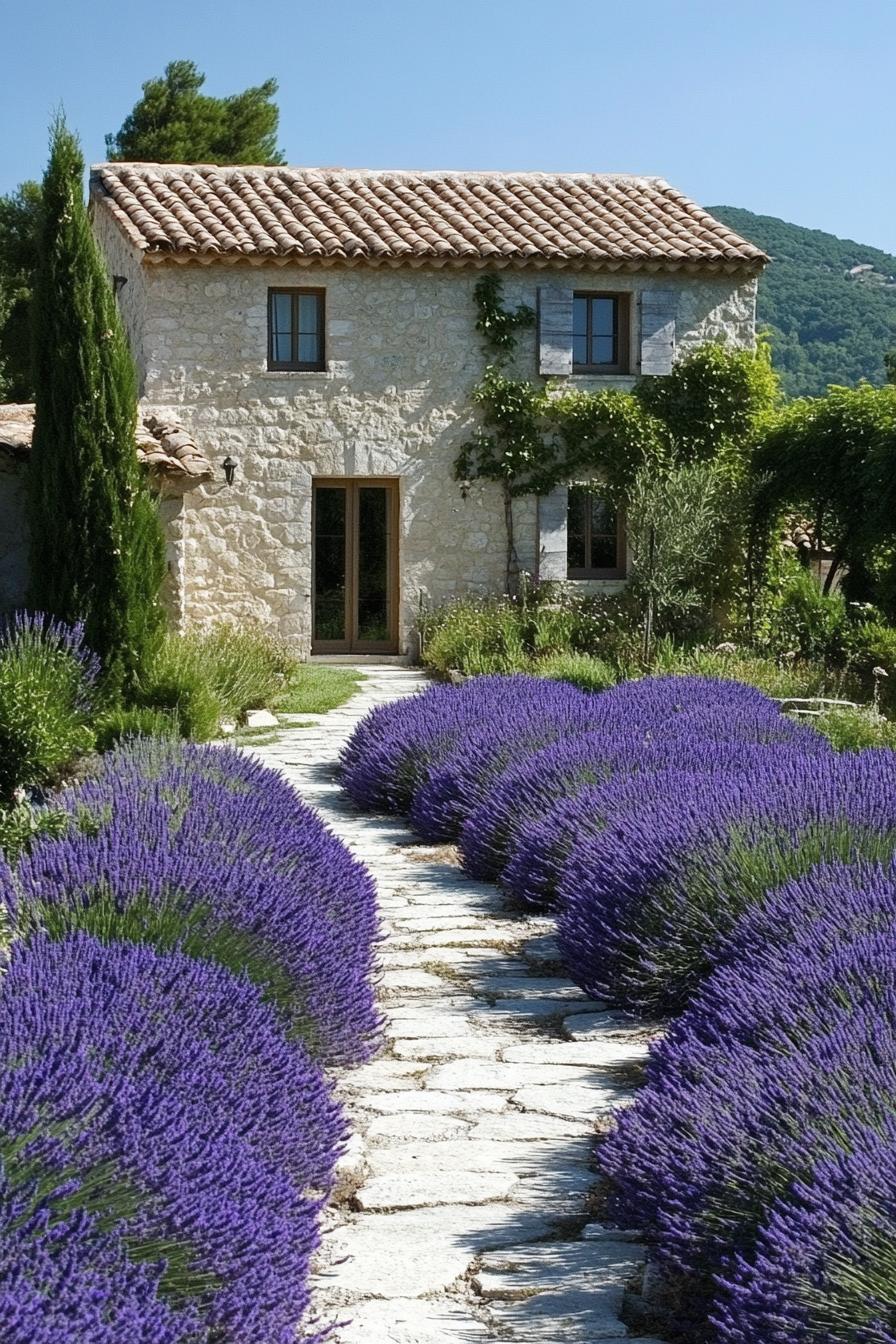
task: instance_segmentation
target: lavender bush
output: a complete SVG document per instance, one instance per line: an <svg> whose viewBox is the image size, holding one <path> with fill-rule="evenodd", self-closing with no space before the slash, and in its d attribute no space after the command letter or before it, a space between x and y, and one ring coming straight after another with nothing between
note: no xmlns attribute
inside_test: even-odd
<svg viewBox="0 0 896 1344"><path fill-rule="evenodd" d="M719 1344L839 1344L856 1339L864 1344L896 1344L896 1125L889 1117L879 1130L867 1128L853 1135L853 1150L818 1162L807 1179L795 1181L787 1195L776 1201L758 1235L752 1255L737 1255L719 1280L711 1321Z"/></svg>
<svg viewBox="0 0 896 1344"><path fill-rule="evenodd" d="M757 756L749 772L668 770L658 797L638 806L617 810L607 831L584 839L571 853L559 884L559 940L574 978L591 993L603 993L632 1006L667 1012L679 1010L717 960L719 945L740 914L764 898L765 892L825 859L885 858L896 850L896 754L885 750L822 758L776 750Z"/></svg>
<svg viewBox="0 0 896 1344"><path fill-rule="evenodd" d="M13 946L0 995L0 1150L4 1166L3 1204L16 1271L3 1284L11 1319L25 1322L36 1312L35 1291L70 1267L60 1297L76 1320L107 1301L126 1323L136 1313L159 1322L160 1338L287 1344L308 1309L308 1265L318 1240L318 1212L343 1138L343 1120L321 1073L301 1046L284 1038L279 1017L249 982L210 962L77 933L56 941L37 934L26 944ZM57 1219L72 1219L73 1238L60 1239ZM24 1237L30 1248L27 1261L15 1254Z"/></svg>
<svg viewBox="0 0 896 1344"><path fill-rule="evenodd" d="M554 740L579 736L594 727L599 717L598 700L563 683L531 682L508 699L504 687L486 718L469 724L462 737L433 764L414 792L409 811L410 824L427 840L437 841L455 838L472 810L489 794L497 776L512 763L526 757Z"/></svg>
<svg viewBox="0 0 896 1344"><path fill-rule="evenodd" d="M59 801L72 818L67 835L40 839L20 861L8 903L14 923L23 933L37 926L57 936L83 928L99 936L149 942L162 949L177 947L248 973L289 1016L291 1025L327 1063L351 1063L367 1058L377 1045L380 1024L370 980L378 920L371 877L280 775L236 751L171 742L135 743L104 758L99 776L65 793Z"/></svg>
<svg viewBox="0 0 896 1344"><path fill-rule="evenodd" d="M84 625L68 626L41 613L20 612L0 624L0 807L10 802L16 789L27 789L54 781L77 756L92 747L93 738L88 721L100 669L98 661L84 646Z"/></svg>
<svg viewBox="0 0 896 1344"><path fill-rule="evenodd" d="M103 1230L98 1216L81 1210L74 1213L59 1212L56 1205L64 1205L69 1195L64 1185L57 1200L52 1192L42 1195L35 1181L23 1182L12 1188L0 1163L0 1316L5 1344L120 1344L124 1340L138 1344L195 1344L207 1337L196 1304L176 1305L162 1297L164 1265L129 1260L126 1244L118 1228Z"/></svg>
<svg viewBox="0 0 896 1344"><path fill-rule="evenodd" d="M601 1164L614 1181L616 1214L653 1230L666 1266L686 1283L681 1297L702 1320L719 1274L742 1286L749 1278L753 1243L780 1201L790 1199L794 1180L812 1185L817 1165L861 1157L867 1149L868 1125L879 1129L892 1120L896 1080L896 861L884 867L868 863L822 867L781 889L772 900L786 921L789 904L813 915L781 943L748 941L745 931L728 941L730 961L713 974L652 1056L645 1088L600 1151ZM747 1298L751 1313L760 1309L762 1286L755 1280ZM739 1289L732 1288L725 1311L728 1322L735 1321ZM777 1274L784 1279L798 1265L785 1257ZM770 903L765 913L768 929L780 926ZM771 1255L776 1233L769 1233L762 1255ZM757 932L763 916L758 912L747 917ZM802 1310L790 1287L793 1309Z"/></svg>

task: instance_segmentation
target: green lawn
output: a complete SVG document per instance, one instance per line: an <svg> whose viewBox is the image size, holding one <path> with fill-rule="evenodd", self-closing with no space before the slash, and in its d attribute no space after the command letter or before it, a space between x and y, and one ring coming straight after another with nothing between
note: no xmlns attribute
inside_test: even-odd
<svg viewBox="0 0 896 1344"><path fill-rule="evenodd" d="M321 667L302 664L296 670L274 708L274 712L279 714L288 713L322 714L346 702L363 679L363 674L350 667Z"/></svg>

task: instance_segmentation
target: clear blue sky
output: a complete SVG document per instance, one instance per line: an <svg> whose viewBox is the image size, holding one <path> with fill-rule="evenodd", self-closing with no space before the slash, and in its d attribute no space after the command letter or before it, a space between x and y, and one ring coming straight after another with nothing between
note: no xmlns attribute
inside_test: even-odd
<svg viewBox="0 0 896 1344"><path fill-rule="evenodd" d="M549 0L288 0L267 4L254 0L161 0L137 5L125 0L33 0L3 7L2 36L5 57L0 85L0 193L43 171L49 116L61 103L90 160L104 157L104 133L116 130L139 94L141 83L173 59L192 58L207 75L206 92L226 95L274 75L280 83L281 144L290 162L309 165L623 171L662 175L703 203L738 205L896 251L896 177L893 170L894 92L896 88L896 0Z"/></svg>

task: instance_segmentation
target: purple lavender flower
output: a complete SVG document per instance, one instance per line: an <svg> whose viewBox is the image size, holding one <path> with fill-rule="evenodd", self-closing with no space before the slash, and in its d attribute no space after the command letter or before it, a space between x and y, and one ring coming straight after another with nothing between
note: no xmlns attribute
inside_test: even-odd
<svg viewBox="0 0 896 1344"><path fill-rule="evenodd" d="M91 708L92 702L91 694L99 679L101 672L100 660L85 644L85 625L80 621L70 625L45 613L20 610L7 617L0 617L0 659L4 649L28 650L48 661L60 658L69 660L77 667L80 695L77 707L85 712Z"/></svg>
<svg viewBox="0 0 896 1344"><path fill-rule="evenodd" d="M462 738L433 765L414 793L409 812L410 824L426 839L435 841L454 838L468 815L488 794L497 776L511 764L558 739L580 736L600 721L594 698L564 683L536 680L500 711L479 724L470 724Z"/></svg>
<svg viewBox="0 0 896 1344"><path fill-rule="evenodd" d="M609 995L627 1004L661 1011L678 1010L718 958L720 944L742 912L763 900L766 890L826 859L887 856L896 846L896 753L883 750L817 758L783 750L758 748L753 769L741 773L668 771L663 792L650 803L615 811L612 823L596 836L587 836L571 854L559 885L559 941L573 977L591 993Z"/></svg>
<svg viewBox="0 0 896 1344"><path fill-rule="evenodd" d="M11 1187L0 1162L0 1320L4 1344L121 1344L198 1344L208 1338L195 1303L173 1304L163 1297L164 1266L160 1263L136 1263L128 1258L126 1244L117 1229L102 1230L97 1217L81 1210L71 1214L58 1212L51 1197L42 1196L33 1182Z"/></svg>
<svg viewBox="0 0 896 1344"><path fill-rule="evenodd" d="M290 1016L318 1055L329 1062L356 1062L368 1057L378 1045L380 1022L370 978L378 927L372 878L279 774L233 750L166 743L126 746L104 759L99 777L65 793L59 800L76 822L66 837L41 839L19 864L11 910L22 928L38 925L57 933L79 927L216 957L235 970L245 969Z"/></svg>
<svg viewBox="0 0 896 1344"><path fill-rule="evenodd" d="M12 949L0 999L0 1133L17 1141L5 1144L5 1205L16 1233L36 1241L32 1256L4 1288L23 1321L35 1312L33 1269L47 1261L61 1275L66 1261L53 1225L57 1216L73 1217L75 1263L59 1289L62 1301L70 1291L75 1314L108 1298L132 1313L141 1297L172 1340L206 1338L189 1332L196 1316L212 1337L237 1344L288 1344L308 1308L308 1266L318 1241L318 1212L344 1138L344 1122L320 1071L301 1046L284 1039L279 1018L252 985L221 967L185 955L75 934L55 942L40 935ZM168 1320L157 1298L186 1304ZM147 1265L145 1273L129 1272L118 1247L130 1262Z"/></svg>
<svg viewBox="0 0 896 1344"><path fill-rule="evenodd" d="M894 1244L896 1240L896 1127L891 1119L884 1122L881 1132L867 1128L851 1135L852 1151L836 1154L818 1162L808 1178L795 1181L788 1193L774 1204L758 1234L756 1246L750 1255L736 1253L729 1268L720 1277L711 1322L720 1344L841 1344L846 1338L868 1344L896 1344L894 1312Z"/></svg>
<svg viewBox="0 0 896 1344"><path fill-rule="evenodd" d="M823 890L819 916L794 942L753 944L746 955L717 969L651 1057L646 1085L600 1151L601 1166L614 1179L616 1214L647 1228L657 1240L666 1266L688 1281L682 1299L705 1309L715 1273L730 1271L733 1247L749 1260L751 1244L775 1200L786 1197L794 1179L808 1180L817 1162L862 1150L867 1125L882 1126L891 1114L896 1078L896 865L822 868L788 887L804 902L814 880Z"/></svg>

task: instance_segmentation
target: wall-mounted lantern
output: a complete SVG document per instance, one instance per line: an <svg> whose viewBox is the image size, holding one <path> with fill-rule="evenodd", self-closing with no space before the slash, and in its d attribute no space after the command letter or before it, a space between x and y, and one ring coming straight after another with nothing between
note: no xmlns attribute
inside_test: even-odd
<svg viewBox="0 0 896 1344"><path fill-rule="evenodd" d="M235 459L228 455L224 460L222 464L226 483L229 487L233 484L238 466L238 462Z"/></svg>

